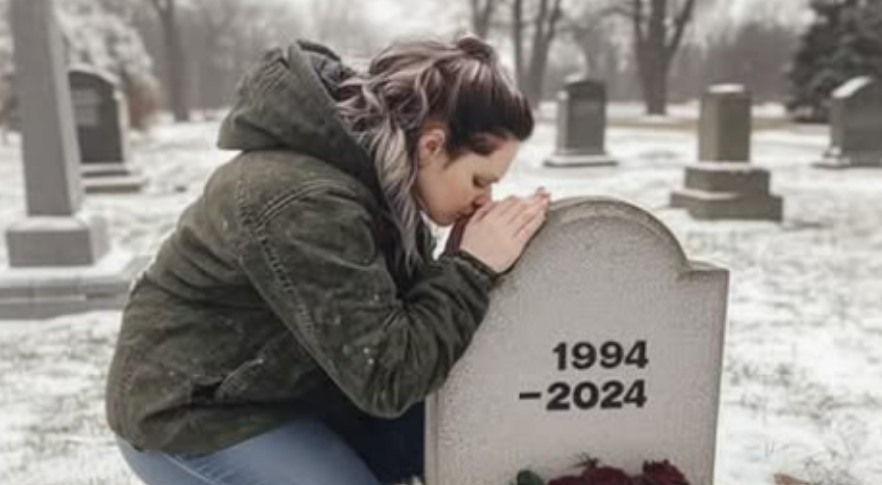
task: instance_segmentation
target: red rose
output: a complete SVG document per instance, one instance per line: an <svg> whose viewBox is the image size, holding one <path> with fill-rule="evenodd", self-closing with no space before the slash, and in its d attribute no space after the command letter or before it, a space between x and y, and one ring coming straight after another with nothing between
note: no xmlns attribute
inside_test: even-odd
<svg viewBox="0 0 882 485"><path fill-rule="evenodd" d="M625 472L620 469L607 466L593 467L589 467L585 469L582 475L588 485L632 485L632 480Z"/></svg>
<svg viewBox="0 0 882 485"><path fill-rule="evenodd" d="M550 481L547 485L592 485L586 481L583 477L575 476L567 476L559 478Z"/></svg>
<svg viewBox="0 0 882 485"><path fill-rule="evenodd" d="M689 485L689 484L682 472L666 460L659 462L645 462L643 466L643 476L648 485Z"/></svg>

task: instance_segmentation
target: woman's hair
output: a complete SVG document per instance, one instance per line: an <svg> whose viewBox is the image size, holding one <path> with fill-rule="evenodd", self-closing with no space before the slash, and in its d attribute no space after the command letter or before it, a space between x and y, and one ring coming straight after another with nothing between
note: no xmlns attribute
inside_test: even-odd
<svg viewBox="0 0 882 485"><path fill-rule="evenodd" d="M413 272L425 263L416 235L423 229L423 223L413 190L417 177L417 146L420 135L427 122L439 122L446 133L446 150L453 160L465 152L488 155L497 149L500 139L513 138L522 141L531 135L534 123L530 104L501 69L494 49L476 36L465 34L451 43L428 40L399 42L391 45L373 59L366 73L353 76L342 84L338 104L341 117L354 132L367 137L376 172L403 246L406 267Z"/></svg>

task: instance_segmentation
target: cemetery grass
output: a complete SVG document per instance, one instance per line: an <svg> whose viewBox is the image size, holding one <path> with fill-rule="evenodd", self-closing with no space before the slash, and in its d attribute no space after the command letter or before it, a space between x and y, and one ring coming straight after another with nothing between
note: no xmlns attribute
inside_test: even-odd
<svg viewBox="0 0 882 485"><path fill-rule="evenodd" d="M882 280L882 170L820 171L808 165L819 157L826 141L824 130L772 125L755 136L754 162L772 171L772 192L785 197L785 221L781 224L758 222L697 222L667 205L671 190L682 185L684 165L695 158L695 138L686 124L676 130L659 130L653 125L616 123L608 134L608 150L621 162L617 168L554 170L542 168L541 160L553 150L553 125L543 116L536 133L496 195L524 193L541 184L549 188L555 196L602 195L623 198L651 211L673 230L691 258L712 262L731 270L730 294L718 446L716 485L757 485L774 483L776 474L784 474L811 484L872 485L882 482L882 389ZM120 318L118 311L101 311L41 321L1 321L0 330L0 483L31 484L139 484L122 464L103 421L103 385ZM88 196L85 206L106 216L114 243L147 257L154 252L184 206L196 197L209 171L232 154L211 149L218 122L196 122L184 125L161 124L151 135L136 138L134 162L151 180L142 194ZM0 146L0 176L6 182L0 196L0 227L6 227L23 213L19 142L13 134L9 145ZM6 263L5 242L0 241L0 263ZM695 109L675 106L674 114ZM626 115L631 107L611 107ZM586 448L596 448L586 436Z"/></svg>

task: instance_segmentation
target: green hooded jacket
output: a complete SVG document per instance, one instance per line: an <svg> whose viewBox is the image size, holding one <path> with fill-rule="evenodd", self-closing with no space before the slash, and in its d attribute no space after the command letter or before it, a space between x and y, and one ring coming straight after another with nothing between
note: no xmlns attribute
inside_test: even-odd
<svg viewBox="0 0 882 485"><path fill-rule="evenodd" d="M138 448L180 453L208 453L266 431L296 417L308 415L345 422L347 416L359 413L394 418L438 388L464 351L487 310L488 294L498 275L468 254L460 251L433 259L418 274L407 274L396 232L390 221L368 153L341 123L334 104L335 89L349 72L332 53L320 47L304 44L270 51L241 79L233 108L221 127L219 146L242 152L213 173L200 197L188 207L149 268L132 287L108 378L106 397L107 418L113 431ZM423 252L431 253L431 238L422 231Z"/></svg>

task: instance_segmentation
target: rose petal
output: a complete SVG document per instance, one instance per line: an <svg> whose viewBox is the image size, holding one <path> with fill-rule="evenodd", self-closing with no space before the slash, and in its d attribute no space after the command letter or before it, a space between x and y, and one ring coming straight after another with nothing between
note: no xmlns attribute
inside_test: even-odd
<svg viewBox="0 0 882 485"><path fill-rule="evenodd" d="M550 481L547 485L591 485L584 478L577 476L565 476Z"/></svg>
<svg viewBox="0 0 882 485"><path fill-rule="evenodd" d="M631 478L622 470L617 468L606 466L602 466L592 469L586 469L582 476L587 481L588 485L632 485Z"/></svg>

